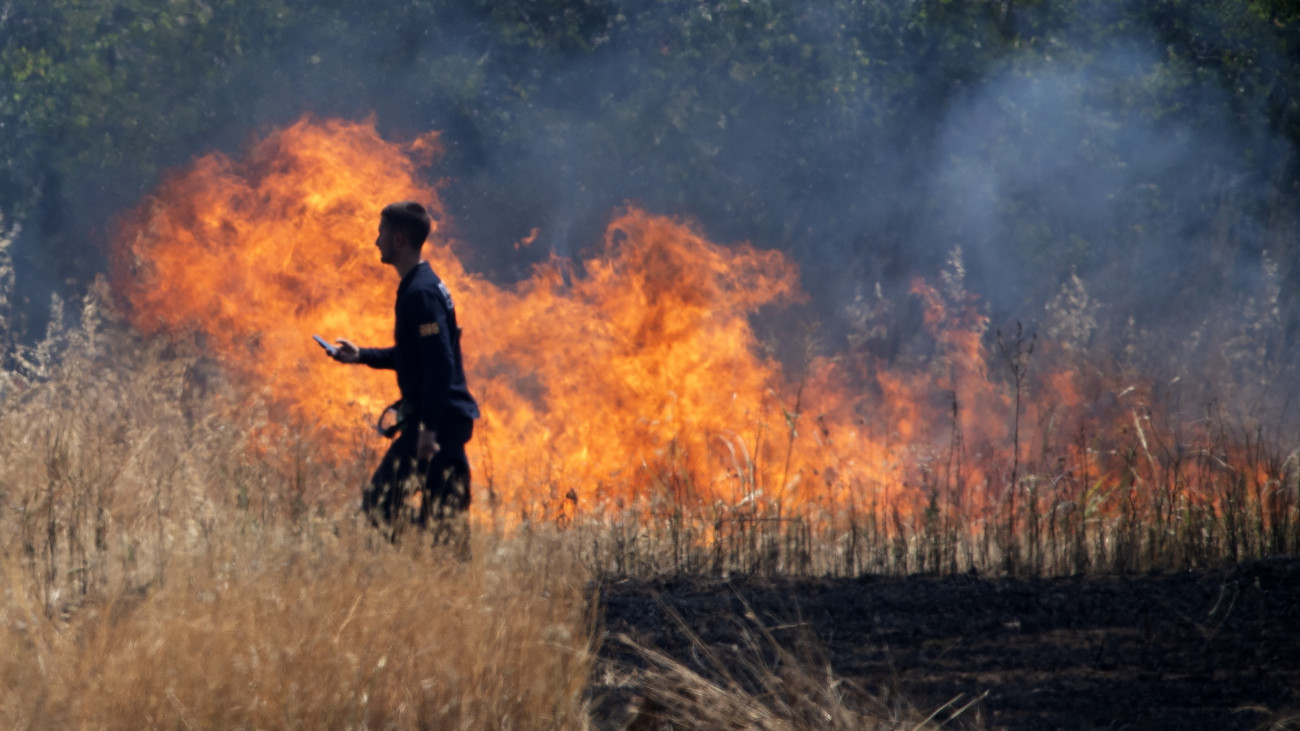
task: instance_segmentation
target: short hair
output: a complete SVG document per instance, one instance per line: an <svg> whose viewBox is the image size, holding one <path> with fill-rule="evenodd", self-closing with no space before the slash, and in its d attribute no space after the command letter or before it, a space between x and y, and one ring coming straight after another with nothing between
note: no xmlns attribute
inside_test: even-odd
<svg viewBox="0 0 1300 731"><path fill-rule="evenodd" d="M394 228L407 234L409 242L418 250L427 239L432 228L432 219L425 207L420 203L413 201L402 201L387 205L381 212L381 223Z"/></svg>

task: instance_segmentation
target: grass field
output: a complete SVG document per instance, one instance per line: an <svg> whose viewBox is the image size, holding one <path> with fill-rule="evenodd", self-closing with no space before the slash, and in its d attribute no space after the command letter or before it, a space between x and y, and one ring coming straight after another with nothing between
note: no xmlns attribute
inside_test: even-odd
<svg viewBox="0 0 1300 731"><path fill-rule="evenodd" d="M76 332L55 331L0 374L0 463L0 725L10 728L591 728L590 685L602 636L596 609L601 571L592 559L605 556L611 539L594 531L526 523L503 533L482 520L467 563L434 552L411 533L393 546L356 517L353 504L369 464L340 467L314 459L311 447L287 434L282 445L267 437L265 410L232 408L220 388L201 385L202 357L160 341L146 342L100 319L90 299ZM800 706L758 703L743 690L713 685L644 647L644 657L658 659L651 669L602 669L672 693L685 689L716 717L763 728L807 727L799 718L838 719L845 728L877 723L854 706L820 670L807 676L825 692Z"/></svg>
<svg viewBox="0 0 1300 731"><path fill-rule="evenodd" d="M416 533L391 546L355 518L355 498L375 460L378 443L360 437L350 461L324 459L305 425L285 423L274 401L226 380L196 342L141 338L104 311L107 293L100 288L80 303L79 326L65 331L59 303L48 335L36 346L20 346L16 332L0 332L10 350L0 376L0 722L12 728L111 727L585 728L592 725L592 673L626 673L649 697L671 698L679 724L765 728L912 727L932 715L853 691L815 663L778 646L759 648L745 684L718 684L649 647L630 645L640 660L636 669L597 665L603 634L597 610L600 582L619 577L746 574L787 576L979 572L1028 576L1213 566L1258 556L1294 553L1300 539L1297 454L1260 426L1211 410L1190 431L1137 408L1118 432L1080 436L1082 460L1048 450L1009 465L974 464L957 436L944 460L918 469L908 499L808 505L797 510L750 497L732 504L650 501L649 509L620 513L561 510L547 515L479 499L472 560L452 561L424 546ZM1009 475L1005 482L970 479L975 473ZM781 657L779 678L760 658Z"/></svg>
<svg viewBox="0 0 1300 731"><path fill-rule="evenodd" d="M107 371L69 352L47 381L10 387L0 425L5 454L0 509L0 724L13 728L294 727L385 728L585 728L591 726L589 688L602 635L596 611L598 573L590 562L589 533L540 525L500 534L480 529L468 563L437 554L410 533L394 547L356 517L349 506L306 505L297 484L331 485L345 493L351 484L333 468L286 477L276 459L213 415L188 416L174 395L181 369L162 366L170 357L144 348L138 362ZM774 728L808 726L797 719L824 719L823 708L848 729L872 720L845 703L832 678L811 671L804 683L820 683L823 693L796 706L759 704L739 689L716 686L649 648L639 649L656 663L650 670L625 671L639 686L692 694L698 704L681 708L688 725L706 718Z"/></svg>

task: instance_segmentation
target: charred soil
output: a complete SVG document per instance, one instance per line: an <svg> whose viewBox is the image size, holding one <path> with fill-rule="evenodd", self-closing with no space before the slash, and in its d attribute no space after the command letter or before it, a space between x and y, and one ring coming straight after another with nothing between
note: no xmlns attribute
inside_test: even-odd
<svg viewBox="0 0 1300 731"><path fill-rule="evenodd" d="M753 647L753 630L782 646L817 647L815 661L868 696L904 699L924 716L960 696L953 708L975 701L953 724L1015 729L1074 728L1231 729L1264 727L1300 710L1300 558L1258 560L1218 569L1119 576L1085 576L1045 579L983 578L975 575L806 579L745 577L609 581L603 588L605 673L598 673L593 689L598 717L612 728L628 724L641 697L634 670L645 665L645 655L615 639L621 636L662 652L704 677L720 673L711 648ZM758 663L780 663L779 653L768 653Z"/></svg>

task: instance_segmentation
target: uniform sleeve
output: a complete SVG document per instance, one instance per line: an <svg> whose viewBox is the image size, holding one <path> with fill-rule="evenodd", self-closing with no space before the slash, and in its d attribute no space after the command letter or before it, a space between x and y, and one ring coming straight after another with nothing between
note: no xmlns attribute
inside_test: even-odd
<svg viewBox="0 0 1300 731"><path fill-rule="evenodd" d="M372 368L378 369L393 370L396 368L396 347L390 347L386 348L359 348L359 362Z"/></svg>
<svg viewBox="0 0 1300 731"><path fill-rule="evenodd" d="M418 332L416 341L419 361L421 388L415 415L420 423L428 430L437 430L448 405L454 371L454 358L446 311L440 299L431 291L427 291L417 300L418 312L413 312L412 322L417 323Z"/></svg>

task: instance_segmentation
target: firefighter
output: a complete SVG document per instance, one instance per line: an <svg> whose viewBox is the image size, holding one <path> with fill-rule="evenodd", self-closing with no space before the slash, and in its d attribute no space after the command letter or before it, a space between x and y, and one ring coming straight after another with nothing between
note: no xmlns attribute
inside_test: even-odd
<svg viewBox="0 0 1300 731"><path fill-rule="evenodd" d="M362 494L362 509L376 526L387 526L393 539L408 520L433 529L435 545L447 545L463 557L468 555L467 511L470 504L470 468L465 450L480 411L468 388L462 362L460 332L451 294L420 253L433 225L428 211L418 202L407 201L387 205L381 212L376 243L382 262L393 267L399 278L395 307L394 346L382 348L362 348L345 338L339 338L331 357L340 362L396 371L401 400L389 409L396 412L396 422L387 431L396 436ZM409 516L404 513L408 498L419 492L419 511Z"/></svg>

